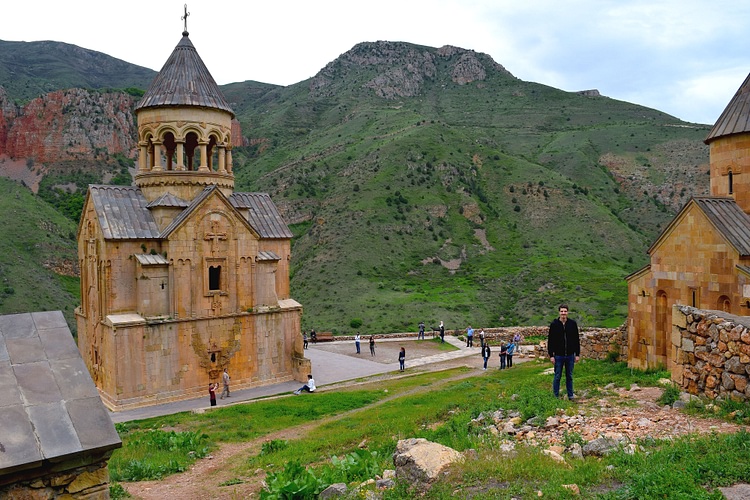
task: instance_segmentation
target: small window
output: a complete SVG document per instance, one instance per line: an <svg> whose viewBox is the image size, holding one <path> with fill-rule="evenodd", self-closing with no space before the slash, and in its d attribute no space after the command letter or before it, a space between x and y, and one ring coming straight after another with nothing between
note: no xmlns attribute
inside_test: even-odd
<svg viewBox="0 0 750 500"><path fill-rule="evenodd" d="M209 291L221 291L221 266L210 266L208 270L209 272Z"/></svg>
<svg viewBox="0 0 750 500"><path fill-rule="evenodd" d="M689 298L691 307L700 308L700 292L698 288L690 288L689 290L690 296Z"/></svg>
<svg viewBox="0 0 750 500"><path fill-rule="evenodd" d="M733 175L732 171L729 171L728 174L728 192L729 194L733 194Z"/></svg>

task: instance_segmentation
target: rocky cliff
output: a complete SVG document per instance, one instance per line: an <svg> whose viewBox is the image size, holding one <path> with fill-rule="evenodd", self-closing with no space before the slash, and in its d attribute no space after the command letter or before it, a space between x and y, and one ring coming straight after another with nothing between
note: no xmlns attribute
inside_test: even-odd
<svg viewBox="0 0 750 500"><path fill-rule="evenodd" d="M24 106L18 106L9 101L4 90L0 86L0 155L5 155L12 160L31 159L27 164L37 163L52 164L71 162L106 162L109 155L120 154L133 158L136 150L136 125L132 110L135 104L135 97L122 93L103 93L78 89L71 89L52 92L32 100Z"/></svg>
<svg viewBox="0 0 750 500"><path fill-rule="evenodd" d="M437 49L399 42L379 41L360 43L324 67L310 82L310 91L313 96L320 97L333 95L335 91L335 82L341 80L344 73L355 72L358 78L362 78L361 87L371 89L377 96L389 99L418 96L426 82L438 79L439 66L444 66L448 71L451 81L460 85L485 80L490 73L499 72L512 76L503 66L495 62L489 55L448 45Z"/></svg>

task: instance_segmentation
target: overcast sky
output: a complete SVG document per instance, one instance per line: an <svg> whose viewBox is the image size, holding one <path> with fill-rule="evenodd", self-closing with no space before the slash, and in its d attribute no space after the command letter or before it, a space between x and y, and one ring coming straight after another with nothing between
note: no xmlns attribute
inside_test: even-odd
<svg viewBox="0 0 750 500"><path fill-rule="evenodd" d="M367 2L337 0L301 1L201 0L188 2L188 31L196 49L219 84L250 80L281 85L291 85L315 75L325 65L360 42L382 40L407 42L435 47L451 45L486 53L517 77L569 91L598 89L603 95L655 108L690 122L713 124L750 71L750 52L747 32L750 28L750 3L743 0L444 0L383 0ZM97 0L9 0L3 4L0 39L8 41L57 40L97 51L159 71L181 37L184 0L130 0L123 3Z"/></svg>

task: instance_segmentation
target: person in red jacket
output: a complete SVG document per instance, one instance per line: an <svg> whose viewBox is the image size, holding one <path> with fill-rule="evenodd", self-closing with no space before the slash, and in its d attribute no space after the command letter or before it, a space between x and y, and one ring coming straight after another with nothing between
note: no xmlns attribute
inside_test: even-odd
<svg viewBox="0 0 750 500"><path fill-rule="evenodd" d="M555 319L550 325L548 337L548 353L550 360L554 365L553 394L558 398L563 367L565 368L566 386L567 395L569 400L574 400L573 381L573 373L574 365L580 358L580 343L578 326L574 320L568 318L568 308L567 304L561 304L558 309L560 318Z"/></svg>

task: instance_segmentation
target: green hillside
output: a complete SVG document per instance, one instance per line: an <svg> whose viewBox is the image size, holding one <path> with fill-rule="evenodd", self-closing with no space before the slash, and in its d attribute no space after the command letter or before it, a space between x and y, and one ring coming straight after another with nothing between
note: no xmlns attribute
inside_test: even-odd
<svg viewBox="0 0 750 500"><path fill-rule="evenodd" d="M0 84L11 98L24 102L43 94L60 89L75 88L100 89L113 88L125 89L131 87L146 89L157 73L150 69L134 65L99 52L82 48L75 45L51 41L23 42L6 41L0 40Z"/></svg>
<svg viewBox="0 0 750 500"><path fill-rule="evenodd" d="M351 320L362 320L364 332L413 330L420 319L431 325L443 320L449 328L545 323L554 317L557 304L567 300L585 326L622 324L628 311L624 277L646 264L646 248L675 211L692 193L669 188L689 173L707 169L706 126L688 124L658 111L604 97L587 97L516 79L505 71L488 72L485 81L462 85L452 82L450 72L460 53L445 61L414 97L383 98L362 84L410 62L392 60L388 66L346 64L346 55L325 68L334 82L322 97L311 90L313 79L286 88L266 87L250 82L224 88L254 146L235 152L238 190L266 190L285 211L294 232L292 294L305 306L304 327L349 332ZM602 157L616 158L624 172L614 172L601 162ZM359 44L352 52L378 51L378 44ZM404 54L417 46L395 44ZM477 54L488 68L493 64L487 55Z"/></svg>
<svg viewBox="0 0 750 500"><path fill-rule="evenodd" d="M77 274L76 241L76 224L61 214L26 188L15 182L0 178L0 211L4 216L4 223L0 240L0 314L40 311L61 310L75 333L74 309L80 302L79 279L72 275Z"/></svg>
<svg viewBox="0 0 750 500"><path fill-rule="evenodd" d="M689 124L659 111L589 93L572 93L517 79L485 54L449 47L439 49L394 42L361 43L326 66L314 78L286 87L248 81L221 87L240 121L249 146L233 148L236 190L269 192L294 231L291 284L292 296L304 305L303 328L347 332L361 322L360 331L371 333L413 330L421 319L430 327L443 320L449 329L548 323L561 300L570 303L572 315L585 326L618 326L626 319L627 299L624 277L647 263L646 249L673 215L692 196L708 190L707 125ZM40 85L7 73L9 53L0 41L0 82L16 100L21 88L54 89L68 85L146 88L149 79L132 65L101 70L102 80L79 82L90 55L61 61L47 73L38 65ZM4 311L60 308L70 313L79 300L71 292L50 292L48 301L9 264L2 271L18 273L3 303ZM29 235L29 241L56 242L56 257L75 260L74 242L54 233ZM51 257L40 250L27 251L21 242L13 247L28 258L28 270ZM68 178L56 171L52 185ZM39 46L31 59L45 57ZM40 201L24 192L30 203Z"/></svg>

